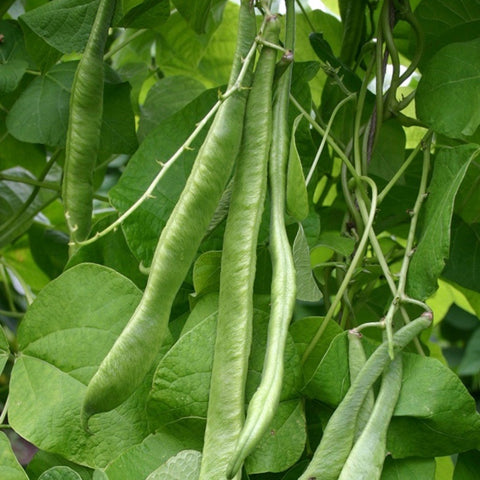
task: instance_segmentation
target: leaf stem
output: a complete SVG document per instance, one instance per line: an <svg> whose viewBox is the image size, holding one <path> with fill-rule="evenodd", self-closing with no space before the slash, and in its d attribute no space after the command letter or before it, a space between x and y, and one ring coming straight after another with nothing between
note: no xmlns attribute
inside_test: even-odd
<svg viewBox="0 0 480 480"><path fill-rule="evenodd" d="M105 61L109 59L118 52L131 42L143 34L148 31L145 29L140 29L136 31L130 36L124 40L120 42L120 43L110 50L103 56L103 60Z"/></svg>

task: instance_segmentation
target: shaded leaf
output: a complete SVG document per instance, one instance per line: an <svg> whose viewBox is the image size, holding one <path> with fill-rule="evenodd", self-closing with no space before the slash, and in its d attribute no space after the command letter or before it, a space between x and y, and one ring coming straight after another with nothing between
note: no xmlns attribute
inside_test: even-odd
<svg viewBox="0 0 480 480"><path fill-rule="evenodd" d="M458 367L458 374L462 376L475 375L480 372L480 328L477 328L469 340L466 346L465 351L459 366Z"/></svg>
<svg viewBox="0 0 480 480"><path fill-rule="evenodd" d="M424 224L417 247L411 261L408 274L407 291L410 296L422 300L433 294L437 288L437 280L445 264L445 259L449 256L450 238L450 227L455 197L468 167L471 161L478 151L478 146L472 145L464 145L456 147L441 149L436 158L432 178L428 189L429 195L426 201Z"/></svg>
<svg viewBox="0 0 480 480"><path fill-rule="evenodd" d="M450 44L438 51L428 63L420 80L415 97L416 110L418 118L438 133L455 138L463 138L473 135L480 124L480 99L477 94L480 88L480 65L477 61L480 55L480 38L469 42Z"/></svg>
<svg viewBox="0 0 480 480"><path fill-rule="evenodd" d="M424 49L420 61L420 68L422 69L431 57L440 49L450 43L467 41L478 38L478 32L480 28L480 4L475 0L463 0L460 2L452 2L449 0L422 0L415 10L415 15L421 27L424 37Z"/></svg>
<svg viewBox="0 0 480 480"><path fill-rule="evenodd" d="M8 360L10 353L9 344L4 332L3 327L0 327L0 375L1 375L6 364Z"/></svg>
<svg viewBox="0 0 480 480"><path fill-rule="evenodd" d="M471 450L471 451L460 453L457 460L454 472L453 480L478 480L479 476L478 466L480 465L480 450Z"/></svg>
<svg viewBox="0 0 480 480"><path fill-rule="evenodd" d="M450 254L442 275L446 278L470 290L480 292L480 259L479 255L480 247L480 223L469 225L455 217L452 225Z"/></svg>
<svg viewBox="0 0 480 480"><path fill-rule="evenodd" d="M16 89L27 69L29 64L24 44L23 36L20 28L16 22L0 20L0 30L4 39L0 43L0 95L12 92Z"/></svg>
<svg viewBox="0 0 480 480"><path fill-rule="evenodd" d="M475 158L471 163L467 171L461 186L458 192L455 202L455 213L459 215L466 223L480 223L480 160Z"/></svg>

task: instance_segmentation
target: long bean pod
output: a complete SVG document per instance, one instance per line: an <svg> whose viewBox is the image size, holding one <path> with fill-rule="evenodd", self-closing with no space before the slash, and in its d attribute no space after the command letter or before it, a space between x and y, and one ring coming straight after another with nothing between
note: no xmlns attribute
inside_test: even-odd
<svg viewBox="0 0 480 480"><path fill-rule="evenodd" d="M253 313L253 290L256 262L256 247L266 194L267 182L267 161L271 141L272 115L272 87L275 68L276 51L265 44L260 54L246 108L242 145L237 162L224 238L220 279L219 310L205 437L200 476L199 480L225 480L228 464L244 422L244 399L251 340ZM278 43L279 20L273 16L267 19L264 38L267 42ZM240 479L240 473L233 478Z"/></svg>
<svg viewBox="0 0 480 480"><path fill-rule="evenodd" d="M345 396L329 420L319 444L309 465L299 480L337 480L352 448L355 434L358 413L368 392L390 361L388 341L384 341L369 358ZM423 315L398 330L393 337L393 344L396 351L402 349L423 330L431 324L431 316Z"/></svg>
<svg viewBox="0 0 480 480"><path fill-rule="evenodd" d="M243 462L255 447L269 427L278 406L281 392L284 368L284 354L288 331L295 304L296 292L296 280L293 256L285 228L285 208L286 170L289 148L288 108L291 79L291 67L278 79L273 106L272 141L269 158L269 174L271 209L270 226L270 247L272 263L271 308L268 330L268 338L261 383L251 399L248 407L246 419L227 470L227 478L232 478L239 470ZM287 34L285 44L288 50L285 56L291 64L293 58L293 51L295 16L293 0L287 0Z"/></svg>
<svg viewBox="0 0 480 480"><path fill-rule="evenodd" d="M139 304L124 330L118 338L89 383L82 408L82 423L87 429L89 419L93 414L111 410L127 399L139 385L152 366L168 330L168 322L173 301L192 263L230 175L241 141L242 125L239 119L243 118L247 94L247 89L241 89L222 102L197 157L184 189L160 237L154 255L146 288ZM229 84L233 85L239 75L243 61L255 40L256 30L255 16L248 0L242 0L239 17L239 24L236 51ZM252 75L246 75L244 82L245 86L249 85Z"/></svg>
<svg viewBox="0 0 480 480"><path fill-rule="evenodd" d="M353 447L340 475L338 480L380 480L386 453L386 440L388 427L400 393L402 382L402 356L398 355L385 369L379 393L370 417L363 431Z"/></svg>
<svg viewBox="0 0 480 480"><path fill-rule="evenodd" d="M98 10L85 48L76 70L72 87L66 145L66 153L62 189L65 216L72 243L84 240L89 234L91 223L93 192L93 172L98 153L103 111L103 97L104 71L103 54L110 24L115 6L115 0L100 0Z"/></svg>
<svg viewBox="0 0 480 480"><path fill-rule="evenodd" d="M353 384L356 378L365 364L367 360L361 337L363 337L361 333L354 330L348 331L348 343L349 351L348 355L349 363L350 383ZM359 437L369 419L373 409L375 399L374 398L373 390L371 388L367 394L358 414L356 425L355 440Z"/></svg>

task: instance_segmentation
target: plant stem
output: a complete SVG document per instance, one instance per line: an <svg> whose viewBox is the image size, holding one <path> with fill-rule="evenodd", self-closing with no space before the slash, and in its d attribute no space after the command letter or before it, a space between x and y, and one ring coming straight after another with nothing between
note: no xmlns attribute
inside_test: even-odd
<svg viewBox="0 0 480 480"><path fill-rule="evenodd" d="M376 209L377 188L375 184L370 178L361 176L359 179L367 183L370 187L372 191L372 196L370 214L365 226L365 230L362 236L355 254L342 282L330 307L319 328L307 347L302 357L302 363L303 365L317 344L321 337L329 322L333 317L347 287L354 274L358 264L362 258L368 237L369 232L372 226L375 217Z"/></svg>
<svg viewBox="0 0 480 480"><path fill-rule="evenodd" d="M106 61L131 42L140 36L148 30L145 29L140 29L136 31L130 36L121 42L113 48L103 56L103 60Z"/></svg>

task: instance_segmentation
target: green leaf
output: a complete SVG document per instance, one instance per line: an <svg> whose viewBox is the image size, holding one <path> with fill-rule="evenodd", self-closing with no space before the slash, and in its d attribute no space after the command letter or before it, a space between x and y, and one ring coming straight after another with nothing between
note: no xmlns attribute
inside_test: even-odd
<svg viewBox="0 0 480 480"><path fill-rule="evenodd" d="M109 464L105 470L109 480L139 480L143 480L152 472L166 462L169 458L174 456L183 450L190 449L201 450L203 442L203 429L199 430L179 423L175 423L156 431L147 437L140 443L127 450L117 457Z"/></svg>
<svg viewBox="0 0 480 480"><path fill-rule="evenodd" d="M173 76L164 78L155 83L149 90L145 101L142 106L138 134L141 140L160 123L175 113L182 109L204 91L205 87L199 82L191 77L177 76Z"/></svg>
<svg viewBox="0 0 480 480"><path fill-rule="evenodd" d="M38 266L52 279L60 275L63 271L68 259L68 245L69 239L68 235L63 232L50 228L43 224L38 223L34 223L28 232L30 248L33 257Z"/></svg>
<svg viewBox="0 0 480 480"><path fill-rule="evenodd" d="M22 33L17 23L9 20L0 20L0 30L4 38L0 44L0 95L12 92L17 88L21 80L27 69L29 64L26 52Z"/></svg>
<svg viewBox="0 0 480 480"><path fill-rule="evenodd" d="M471 450L471 451L460 453L457 460L454 472L453 480L478 480L479 476L478 467L480 464L480 454L479 450Z"/></svg>
<svg viewBox="0 0 480 480"><path fill-rule="evenodd" d="M304 118L300 114L295 120L292 129L290 144L290 148L287 173L286 200L286 204L287 212L299 222L303 221L308 215L309 209L308 200L308 196L305 179L299 154L296 145L295 134L300 121Z"/></svg>
<svg viewBox="0 0 480 480"><path fill-rule="evenodd" d="M62 53L78 52L82 51L86 44L98 6L98 0L57 0L47 3L20 16L21 23L33 32L41 39L49 45Z"/></svg>
<svg viewBox="0 0 480 480"><path fill-rule="evenodd" d="M278 410L271 425L267 433L259 443L251 455L248 456L245 462L245 468L249 474L269 472L280 472L285 470L295 464L302 454L306 442L305 417L301 400L294 400L280 403Z"/></svg>
<svg viewBox="0 0 480 480"><path fill-rule="evenodd" d="M29 172L20 167L16 167L2 172L13 177L18 177L20 181L16 182L11 180L0 181L0 197L2 200L0 203L0 247L5 246L21 235L26 232L32 223L35 216L41 209L55 198L57 194L51 190L41 188L31 203L26 204L35 188L31 185L21 182L22 179L32 180L33 175Z"/></svg>
<svg viewBox="0 0 480 480"><path fill-rule="evenodd" d="M309 248L302 225L300 223L298 230L293 246L293 256L296 273L297 295L297 299L304 301L313 302L319 301L322 297L321 292L318 287L313 276L311 265Z"/></svg>
<svg viewBox="0 0 480 480"><path fill-rule="evenodd" d="M0 327L0 375L1 375L10 355L10 351L9 344L4 332L3 327Z"/></svg>
<svg viewBox="0 0 480 480"><path fill-rule="evenodd" d="M110 267L125 276L129 278L140 288L144 288L148 277L140 271L139 263L127 246L122 229L118 229L88 245L81 246L70 258L66 268L70 268L78 264L90 262ZM93 227L92 235L103 230L110 225L115 218L111 215L101 218Z"/></svg>
<svg viewBox="0 0 480 480"><path fill-rule="evenodd" d="M29 480L25 472L19 463L13 451L9 440L7 436L2 432L0 432L0 473L2 480Z"/></svg>
<svg viewBox="0 0 480 480"><path fill-rule="evenodd" d="M340 232L328 231L321 233L317 241L316 245L312 250L311 256L312 258L312 264L314 267L319 266L323 263L329 261L335 253L337 253L344 257L348 258L353 252L355 247L355 242L352 238L341 236Z"/></svg>
<svg viewBox="0 0 480 480"><path fill-rule="evenodd" d="M460 363L458 367L458 375L463 376L475 375L480 372L480 328L478 328L473 334L466 345L465 352Z"/></svg>
<svg viewBox="0 0 480 480"><path fill-rule="evenodd" d="M406 140L406 136L402 126L397 120L390 120L382 124L378 139L372 154L368 169L369 174L374 175L388 181L394 176L404 162ZM404 185L405 181L402 177L398 182L399 185Z"/></svg>
<svg viewBox="0 0 480 480"><path fill-rule="evenodd" d="M147 0L143 1L133 0L133 5L129 5L126 9L126 3L132 4L132 1L129 2L125 1L123 6L124 8L124 17L119 21L119 25L130 28L143 29L153 29L158 28L167 21L170 15L170 4L169 0Z"/></svg>
<svg viewBox="0 0 480 480"><path fill-rule="evenodd" d="M192 450L184 450L168 460L166 463L150 474L147 478L147 480L197 480L199 476L200 472L201 458L202 456L200 452Z"/></svg>
<svg viewBox="0 0 480 480"><path fill-rule="evenodd" d="M480 247L480 223L469 225L454 217L452 224L452 234L450 253L449 257L442 275L446 278L470 290L480 292L480 260L478 254Z"/></svg>
<svg viewBox="0 0 480 480"><path fill-rule="evenodd" d="M76 471L82 480L92 480L92 476L91 469L73 463L58 455L39 450L34 456L26 468L28 476L31 480L38 480L38 479L42 473L53 467L62 466L67 466Z"/></svg>
<svg viewBox="0 0 480 480"><path fill-rule="evenodd" d="M467 171L461 186L458 192L455 202L455 213L459 215L465 222L470 224L475 223L480 223L480 160L475 158L471 163Z"/></svg>
<svg viewBox="0 0 480 480"><path fill-rule="evenodd" d="M450 44L438 51L428 63L420 80L415 97L417 117L438 133L455 138L463 138L473 135L480 124L480 99L477 94L480 88L480 66L477 61L480 55L480 38L469 42Z"/></svg>
<svg viewBox="0 0 480 480"><path fill-rule="evenodd" d="M449 0L422 0L415 10L415 17L417 18L424 36L424 49L420 61L420 68L424 67L426 63L437 51L448 44L456 42L462 42L478 38L478 32L480 28L480 4L475 0L462 0L462 2L453 2Z"/></svg>
<svg viewBox="0 0 480 480"><path fill-rule="evenodd" d="M329 321L319 341L307 359L303 366L303 370L305 382L304 390L307 394L333 405L338 405L346 390L342 386L339 394L333 389L328 388L323 390L324 385L331 383L327 378L326 382L317 375L321 374L331 375L340 379L339 382L343 381L343 373L345 373L347 382L346 389L349 385L348 362L348 350L346 344L346 335L340 335L343 331L337 323L333 321ZM290 328L290 332L296 344L299 356L302 356L310 342L322 324L324 319L323 317L306 317L294 322ZM344 349L344 356L341 362L337 362L333 370L329 370L328 367L324 369L321 362L325 359L328 350L337 351L336 345L339 341ZM335 357L339 358L341 354Z"/></svg>
<svg viewBox="0 0 480 480"><path fill-rule="evenodd" d="M435 480L436 463L434 458L418 458L414 457L405 459L394 459L390 456L387 456L384 465L381 477L381 480Z"/></svg>
<svg viewBox="0 0 480 480"><path fill-rule="evenodd" d="M476 448L480 445L480 415L476 410L475 400L471 397L466 388L455 373L436 359L403 353L404 372L401 391L388 432L387 449L391 451L394 458L402 458L410 456L432 457L449 455Z"/></svg>
<svg viewBox="0 0 480 480"><path fill-rule="evenodd" d="M39 448L62 455L68 460L95 468L104 466L122 451L141 442L147 434L146 420L143 407L151 380L148 376L138 390L125 402L113 411L93 417L89 423L94 435L87 434L81 426L80 417L81 404L86 390L86 385L126 324L140 300L142 294L133 283L113 270L93 264L83 264L72 268L50 283L41 291L24 316L18 332L18 343L21 353L15 363L11 376L9 420L14 430Z"/></svg>
<svg viewBox="0 0 480 480"><path fill-rule="evenodd" d="M195 293L197 296L217 291L219 290L220 281L221 251L208 251L199 256L194 265L193 272L193 282Z"/></svg>
<svg viewBox="0 0 480 480"><path fill-rule="evenodd" d="M201 34L206 33L207 28L207 24L211 15L211 9L223 9L226 0L198 0L192 4L189 0L171 0L180 13L187 21L189 25L196 33Z"/></svg>
<svg viewBox="0 0 480 480"><path fill-rule="evenodd" d="M217 99L219 93L214 89L205 92L184 108L161 123L148 135L130 160L118 183L109 192L111 203L123 214L146 190L161 168L159 163L165 163L185 141L198 123L209 111ZM181 193L198 150L206 134L205 129L193 144L193 150L185 151L164 176L153 192L153 199L146 201L122 224L127 242L134 255L149 267L161 232L173 208Z"/></svg>
<svg viewBox="0 0 480 480"><path fill-rule="evenodd" d="M450 238L450 227L455 197L468 167L473 158L478 154L478 146L472 145L464 145L456 147L441 149L435 160L434 170L428 190L429 194L426 200L424 224L417 247L411 261L408 274L407 291L411 297L423 300L430 296L437 288L437 280L445 264L445 259L449 256Z"/></svg>
<svg viewBox="0 0 480 480"><path fill-rule="evenodd" d="M454 469L454 467L451 456L447 456L445 457L438 457L435 459L436 463L436 471L435 480L452 480Z"/></svg>
<svg viewBox="0 0 480 480"><path fill-rule="evenodd" d="M72 61L54 66L46 75L35 78L20 96L11 109L7 117L7 127L10 134L19 140L32 143L40 143L55 146L61 146L65 144L65 137L67 129L70 92L77 63Z"/></svg>
<svg viewBox="0 0 480 480"><path fill-rule="evenodd" d="M81 480L80 475L73 470L66 466L56 466L51 468L45 472L40 476L38 480Z"/></svg>

